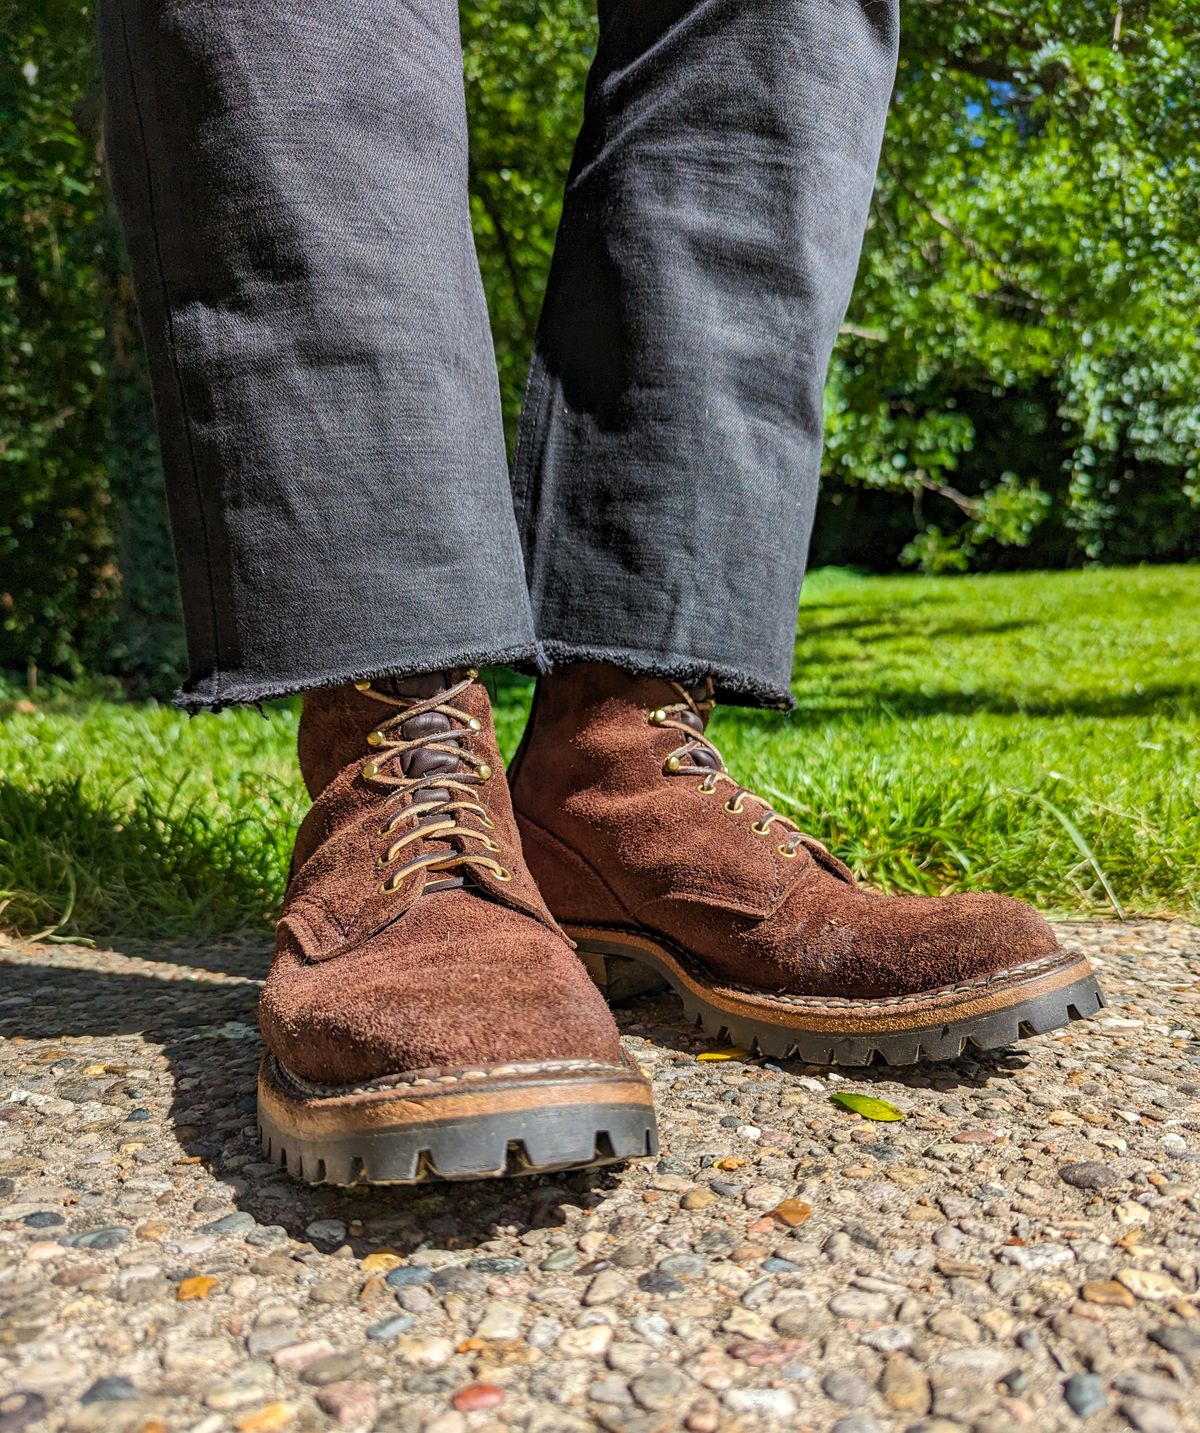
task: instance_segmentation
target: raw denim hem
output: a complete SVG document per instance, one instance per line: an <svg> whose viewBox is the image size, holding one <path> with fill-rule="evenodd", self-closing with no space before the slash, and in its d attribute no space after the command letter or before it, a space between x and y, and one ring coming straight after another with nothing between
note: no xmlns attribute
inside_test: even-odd
<svg viewBox="0 0 1200 1433"><path fill-rule="evenodd" d="M724 704L789 712L795 706L790 687L779 687L770 679L738 667L701 658L622 647L606 647L580 643L543 641L540 648L553 666L575 662L596 661L617 666L632 674L656 676L685 683L711 676L715 686L717 699Z"/></svg>
<svg viewBox="0 0 1200 1433"><path fill-rule="evenodd" d="M551 669L541 644L527 642L520 645L494 649L473 647L430 653L405 661L327 672L290 680L229 679L218 672L199 678L180 688L173 697L173 704L192 715L201 711L217 712L231 706L259 706L264 703L297 695L306 691L336 687L350 683L468 667L508 666L542 675Z"/></svg>

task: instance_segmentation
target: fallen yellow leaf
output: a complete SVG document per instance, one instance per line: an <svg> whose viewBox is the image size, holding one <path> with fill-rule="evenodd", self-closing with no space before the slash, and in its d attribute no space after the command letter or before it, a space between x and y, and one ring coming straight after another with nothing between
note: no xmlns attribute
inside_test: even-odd
<svg viewBox="0 0 1200 1433"><path fill-rule="evenodd" d="M364 1271L369 1272L389 1270L400 1265L402 1261L398 1254L390 1250L380 1250L367 1255L363 1258L361 1266Z"/></svg>
<svg viewBox="0 0 1200 1433"><path fill-rule="evenodd" d="M907 1116L889 1101L851 1091L837 1091L829 1096L830 1102L871 1121L901 1121Z"/></svg>
<svg viewBox="0 0 1200 1433"><path fill-rule="evenodd" d="M294 1410L290 1405L274 1401L253 1413L247 1414L237 1420L234 1426L239 1433L275 1433L286 1426L295 1416Z"/></svg>
<svg viewBox="0 0 1200 1433"><path fill-rule="evenodd" d="M183 1279L178 1286L177 1293L177 1301L184 1301L205 1300L213 1289L218 1285L218 1279L212 1276L204 1275L197 1275Z"/></svg>
<svg viewBox="0 0 1200 1433"><path fill-rule="evenodd" d="M811 1206L798 1198L791 1198L783 1201L769 1212L770 1217L774 1218L789 1227L795 1227L802 1223L810 1217L813 1211Z"/></svg>
<svg viewBox="0 0 1200 1433"><path fill-rule="evenodd" d="M704 1052L695 1057L700 1061L714 1061L743 1060L749 1058L751 1054L749 1050L738 1047L728 1047L724 1049Z"/></svg>

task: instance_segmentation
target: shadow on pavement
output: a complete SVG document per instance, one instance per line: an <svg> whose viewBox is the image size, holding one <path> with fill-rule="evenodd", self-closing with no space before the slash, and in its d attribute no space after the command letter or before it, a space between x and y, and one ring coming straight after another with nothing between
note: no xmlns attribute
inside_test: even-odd
<svg viewBox="0 0 1200 1433"><path fill-rule="evenodd" d="M269 1250L285 1233L327 1253L331 1244L305 1232L317 1220L335 1220L350 1231L345 1239L358 1254L379 1248L381 1240L401 1255L423 1245L474 1250L497 1238L566 1222L570 1207L596 1207L616 1185L620 1171L605 1170L487 1182L344 1190L298 1184L261 1156L255 1125L255 1078L261 1050L254 1010L265 956L261 948L226 953L219 976L197 976L185 967L125 956L133 970L109 973L87 968L87 960L112 960L111 954L27 946L18 958L0 958L0 1037L18 1041L137 1037L160 1047L169 1067L170 1088L156 1097L122 1082L120 1062L114 1061L112 1082L79 1081L80 1091L72 1092L70 1077L57 1085L67 1095L131 1107L117 1135L149 1142L166 1162L199 1161L232 1196L236 1214L252 1217L238 1233ZM853 1071L856 1085L896 1079L914 1089L982 1089L1022 1069L1025 1057L1010 1049L908 1070ZM639 998L616 1011L622 1027L686 1063L714 1043L686 1026L675 997L661 994ZM60 1059L84 1065L89 1057L66 1044ZM813 1067L785 1061L780 1067L796 1075L819 1072ZM128 1054L129 1067L137 1066L143 1047L136 1043ZM204 1232L204 1221L181 1232Z"/></svg>

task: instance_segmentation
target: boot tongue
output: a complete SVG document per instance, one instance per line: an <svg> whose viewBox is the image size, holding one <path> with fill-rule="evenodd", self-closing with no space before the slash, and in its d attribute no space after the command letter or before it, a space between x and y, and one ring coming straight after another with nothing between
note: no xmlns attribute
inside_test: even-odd
<svg viewBox="0 0 1200 1433"><path fill-rule="evenodd" d="M380 690L399 697L422 699L436 695L454 685L466 676L466 670L445 670L379 679L373 684Z"/></svg>
<svg viewBox="0 0 1200 1433"><path fill-rule="evenodd" d="M380 684L382 689L398 697L419 700L430 698L460 682L466 675L465 671L448 670L393 678ZM424 711L400 723L399 732L407 740L433 736L444 742L453 742L467 735L465 729L455 728L450 718L440 711ZM454 754L421 747L404 754L400 764L406 777L420 778L432 773L457 771L461 766L461 760ZM449 788L422 787L422 799L449 800L451 795Z"/></svg>
<svg viewBox="0 0 1200 1433"><path fill-rule="evenodd" d="M684 687L693 701L702 706L712 701L712 682L706 677ZM705 733L707 722L707 715L688 709L677 712L677 719L700 735ZM700 749L692 753L691 759L695 765L715 770L720 768L720 762L714 753L706 749Z"/></svg>
<svg viewBox="0 0 1200 1433"><path fill-rule="evenodd" d="M677 715L677 719L700 734L705 732L705 721L700 715L690 710L682 710Z"/></svg>
<svg viewBox="0 0 1200 1433"><path fill-rule="evenodd" d="M390 678L377 683L380 689L394 696L416 702L432 698L460 683L467 675L466 669L438 671ZM465 728L456 728L449 716L437 711L423 711L403 720L396 729L405 740L433 737L444 744L453 744L470 734ZM419 747L403 754L399 763L405 777L418 779L441 772L449 774L462 768L461 759L452 752L431 750L427 747ZM420 801L450 802L453 793L450 788L433 785L421 785L413 794ZM464 883L462 875L451 875L425 883L426 891L461 887ZM443 821L442 813L431 811L417 819L418 828ZM428 840L427 850L451 850L450 845L435 836Z"/></svg>

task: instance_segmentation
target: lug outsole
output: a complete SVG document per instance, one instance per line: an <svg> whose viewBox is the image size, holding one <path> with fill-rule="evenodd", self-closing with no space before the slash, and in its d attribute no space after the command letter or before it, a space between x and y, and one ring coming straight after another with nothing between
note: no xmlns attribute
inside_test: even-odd
<svg viewBox="0 0 1200 1433"><path fill-rule="evenodd" d="M294 1177L308 1183L340 1185L410 1185L430 1182L512 1177L602 1166L658 1153L657 1132L648 1085L643 1102L635 1098L617 1103L580 1099L556 1101L553 1081L479 1083L471 1095L481 1112L437 1118L438 1092L425 1093L416 1101L412 1092L365 1091L332 1098L299 1097L286 1089L286 1074L267 1057L260 1072L258 1126L265 1156ZM490 1112L486 1107L497 1091L506 1094L508 1108ZM512 1108L512 1094L526 1088L530 1096L524 1108ZM317 1134L309 1128L323 1113L330 1128ZM413 1106L424 1106L429 1118L412 1118Z"/></svg>
<svg viewBox="0 0 1200 1433"><path fill-rule="evenodd" d="M636 947L616 931L598 937L594 928L567 926L594 981L607 993L623 990L673 989L682 1001L685 1020L714 1039L775 1059L797 1059L813 1065L859 1067L877 1065L900 1066L952 1060L975 1051L995 1050L1095 1015L1106 1003L1095 977L1090 974L1022 999L1020 980L1013 980L1010 999L996 1008L959 1019L929 1019L929 1006L942 992L928 992L891 1005L899 1022L907 1005L911 1006L911 1023L905 1028L875 1031L797 1028L793 1005L780 1003L778 1020L734 1014L706 1000L672 968L679 957L662 948L658 959L643 937ZM757 993L756 1003L769 1008L770 994ZM862 1025L851 1008L847 1024ZM627 967L637 966L637 976Z"/></svg>

